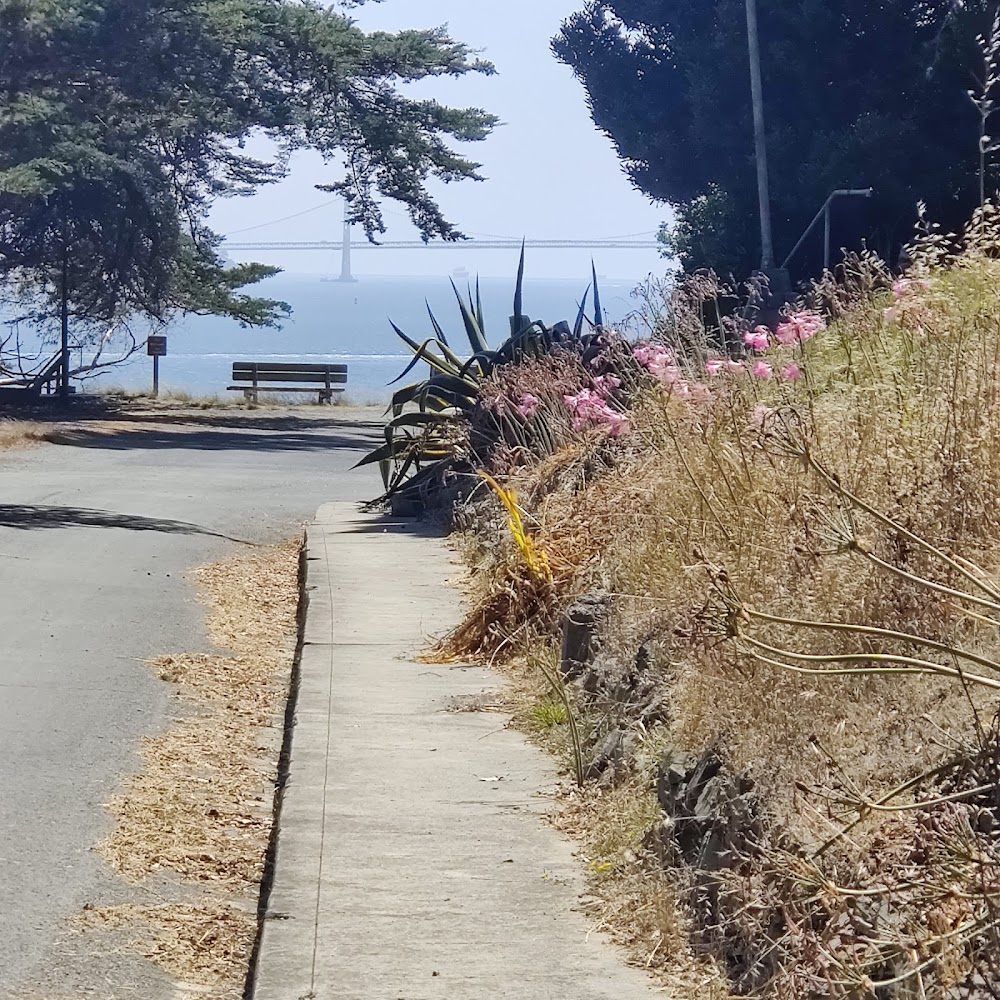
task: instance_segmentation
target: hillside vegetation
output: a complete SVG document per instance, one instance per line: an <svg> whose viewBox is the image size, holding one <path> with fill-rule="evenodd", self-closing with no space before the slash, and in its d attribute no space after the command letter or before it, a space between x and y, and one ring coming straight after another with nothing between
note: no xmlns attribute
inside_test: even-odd
<svg viewBox="0 0 1000 1000"><path fill-rule="evenodd" d="M455 506L478 589L469 617L441 649L445 655L476 655L507 665L520 680L522 721L560 753L585 787L568 795L565 822L582 832L602 913L651 968L678 969L681 955L714 962L718 991L771 996L997 996L1000 979L1000 724L1000 573L1000 266L996 212L988 207L961 238L921 237L910 274L895 279L874 259L853 257L770 330L722 312L717 279L700 274L669 292L639 345L607 331L584 351L557 348L492 371L464 433L481 442L484 413L520 429L467 449L489 472ZM578 662L559 651L565 622L595 621L595 646Z"/></svg>

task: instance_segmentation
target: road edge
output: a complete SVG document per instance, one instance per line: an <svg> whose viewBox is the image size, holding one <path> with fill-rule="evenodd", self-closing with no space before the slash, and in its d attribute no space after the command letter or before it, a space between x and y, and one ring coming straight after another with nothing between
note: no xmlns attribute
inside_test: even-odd
<svg viewBox="0 0 1000 1000"><path fill-rule="evenodd" d="M270 940L274 935L268 931L276 920L287 919L286 915L272 911L272 902L276 892L280 892L281 870L278 866L283 814L289 792L295 733L295 721L301 688L303 654L306 646L305 638L312 591L316 589L310 582L310 532L312 522L303 529L298 570L298 599L296 645L285 708L282 718L283 732L273 802L272 828L265 857L265 864L256 913L257 929L243 992L243 1000L252 1000L257 994L264 954L270 947ZM294 995L297 1000L307 1000L311 995L308 984L305 991Z"/></svg>

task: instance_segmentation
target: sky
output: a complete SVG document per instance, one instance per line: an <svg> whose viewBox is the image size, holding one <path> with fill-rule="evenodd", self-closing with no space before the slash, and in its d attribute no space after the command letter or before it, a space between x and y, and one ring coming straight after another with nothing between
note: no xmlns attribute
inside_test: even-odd
<svg viewBox="0 0 1000 1000"><path fill-rule="evenodd" d="M452 36L481 51L497 67L498 75L424 81L418 93L452 105L481 107L499 116L504 124L483 143L468 144L463 151L483 164L484 182L441 185L434 189L447 215L466 235L485 234L509 237L589 239L638 235L652 237L667 214L664 205L655 205L630 185L609 140L596 129L587 110L585 91L569 69L552 56L548 44L564 19L582 6L581 0L387 0L358 7L351 15L363 28L389 30L448 25ZM213 227L237 241L281 241L340 240L343 207L314 185L340 179L336 163L325 167L318 157L305 153L294 159L288 179L249 198L222 201L213 212ZM354 274L446 275L459 266L484 276L509 277L516 273L517 253L512 251L453 250L359 251L354 254ZM667 270L657 251L604 251L596 262L599 274L636 281ZM590 253L584 250L534 251L529 254L528 269L533 278L579 279L589 273ZM240 259L253 258L302 273L339 273L339 260L320 252L274 253L233 254ZM418 236L401 205L386 201L387 239L410 239Z"/></svg>

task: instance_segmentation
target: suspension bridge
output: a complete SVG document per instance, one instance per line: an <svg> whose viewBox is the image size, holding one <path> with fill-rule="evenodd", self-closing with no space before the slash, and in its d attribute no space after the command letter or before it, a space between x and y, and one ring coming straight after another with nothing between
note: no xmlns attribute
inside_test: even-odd
<svg viewBox="0 0 1000 1000"><path fill-rule="evenodd" d="M481 250L520 249L522 241L509 239L470 239L453 242L437 241L425 243L419 240L386 241L377 243L363 242L352 242L352 250ZM643 240L525 240L525 246L530 249L615 249L640 250L661 248L662 244L653 239ZM226 244L226 249L234 251L324 251L331 252L342 249L343 243L328 241L308 242L231 242Z"/></svg>
<svg viewBox="0 0 1000 1000"><path fill-rule="evenodd" d="M341 241L227 241L223 248L228 252L312 252L341 253L341 270L340 281L354 282L351 260L353 251L417 250L459 250L464 251L499 250L520 250L522 243L520 239L483 237L454 241L390 240L374 243L367 240L359 241L353 239L350 225L345 224L344 235ZM558 239L525 239L524 246L529 249L566 249L585 250L595 254L605 250L651 250L662 249L662 244L650 236L646 238Z"/></svg>

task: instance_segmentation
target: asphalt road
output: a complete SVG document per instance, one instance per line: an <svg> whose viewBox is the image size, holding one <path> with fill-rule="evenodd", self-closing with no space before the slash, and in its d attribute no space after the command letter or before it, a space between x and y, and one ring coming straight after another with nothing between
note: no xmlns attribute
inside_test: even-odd
<svg viewBox="0 0 1000 1000"><path fill-rule="evenodd" d="M208 412L189 424L181 413L107 430L89 423L68 434L69 443L0 453L0 998L20 997L19 984L37 982L66 919L91 902L108 876L93 847L109 829L103 807L123 774L136 767L139 738L164 727L168 693L142 665L148 657L206 648L202 607L196 601L187 571L236 549L239 543L276 541L296 533L323 502L368 499L378 487L376 474L349 469L379 437L378 411L333 411L307 418L274 411L240 416Z"/></svg>

